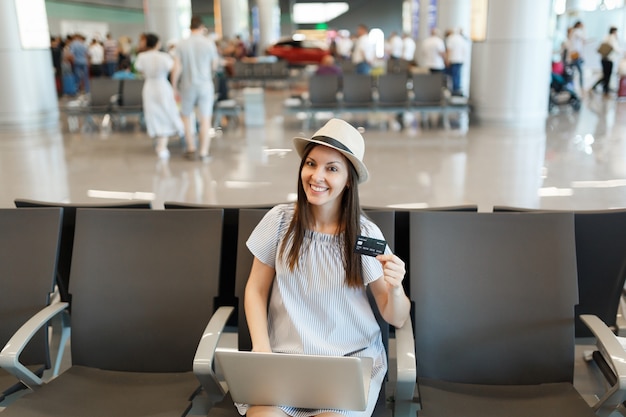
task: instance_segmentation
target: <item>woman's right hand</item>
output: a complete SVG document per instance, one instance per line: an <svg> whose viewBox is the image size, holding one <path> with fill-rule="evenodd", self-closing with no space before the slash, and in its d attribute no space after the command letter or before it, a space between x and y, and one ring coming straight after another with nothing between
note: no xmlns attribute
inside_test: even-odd
<svg viewBox="0 0 626 417"><path fill-rule="evenodd" d="M272 352L268 331L267 308L270 291L275 274L275 269L263 263L255 256L248 281L246 285L244 297L244 307L253 348L253 352Z"/></svg>

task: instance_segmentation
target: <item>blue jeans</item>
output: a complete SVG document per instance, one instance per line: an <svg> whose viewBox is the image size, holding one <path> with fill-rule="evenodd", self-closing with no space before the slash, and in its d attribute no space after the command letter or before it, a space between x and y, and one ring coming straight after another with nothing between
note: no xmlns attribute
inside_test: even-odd
<svg viewBox="0 0 626 417"><path fill-rule="evenodd" d="M582 66L584 61L581 57L577 59L572 61L571 63L572 67L576 68L578 72L579 76L579 84L582 91L583 89L583 73Z"/></svg>
<svg viewBox="0 0 626 417"><path fill-rule="evenodd" d="M449 68L450 74L452 81L452 93L459 93L461 90L461 73L462 63L452 63Z"/></svg>
<svg viewBox="0 0 626 417"><path fill-rule="evenodd" d="M117 66L117 62L106 62L104 66L105 71L105 75L111 77L116 70Z"/></svg>
<svg viewBox="0 0 626 417"><path fill-rule="evenodd" d="M357 64L356 63L355 72L358 74L364 74L366 75L370 74L371 70L371 66L366 62L364 61Z"/></svg>
<svg viewBox="0 0 626 417"><path fill-rule="evenodd" d="M73 70L76 81L80 89L81 81L84 92L90 92L88 65L86 64L78 64L74 63Z"/></svg>

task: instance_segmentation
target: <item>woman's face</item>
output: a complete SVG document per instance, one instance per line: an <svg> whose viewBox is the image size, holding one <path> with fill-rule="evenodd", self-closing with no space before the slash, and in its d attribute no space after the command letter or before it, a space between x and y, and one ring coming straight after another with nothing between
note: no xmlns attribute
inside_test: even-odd
<svg viewBox="0 0 626 417"><path fill-rule="evenodd" d="M311 150L305 159L301 172L301 179L303 188L310 204L318 206L331 205L340 201L338 199L342 194L348 183L349 163L345 157L338 151L326 146L318 145Z"/></svg>

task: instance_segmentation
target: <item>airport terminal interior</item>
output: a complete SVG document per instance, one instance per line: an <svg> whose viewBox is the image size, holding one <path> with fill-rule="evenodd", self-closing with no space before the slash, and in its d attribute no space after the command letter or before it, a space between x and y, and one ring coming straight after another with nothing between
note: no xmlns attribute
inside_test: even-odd
<svg viewBox="0 0 626 417"><path fill-rule="evenodd" d="M361 204L366 207L410 208L423 209L473 205L481 212L490 212L498 206L532 209L589 211L626 208L626 98L618 95L617 74L613 92L607 95L589 89L602 72L595 67L586 72L579 111L566 104L545 111L545 122L540 126L483 123L472 115L470 90L468 112L450 113L446 124L442 115L407 111L399 124L397 114L385 112L318 112L309 121L305 112L287 111L284 104L306 92L306 80L315 68L292 69L287 79L262 83L254 80L229 84L229 98L243 106L246 92L255 91L263 100L262 123L246 123L245 106L240 114L223 116L210 145L210 157L205 160L184 158L184 145L179 137L171 137L169 143L170 159L159 159L154 151L155 143L148 135L139 115L96 115L91 122L82 116L73 118L64 110L82 96L59 97L60 114L58 125L44 128L0 129L0 208L14 207L14 199L29 199L52 202L84 204L104 204L148 199L155 210L163 209L166 201L221 206L263 206L295 201L299 159L291 144L294 137L309 137L330 118L337 117L347 120L360 129L365 139L365 162L370 173L370 180L359 187ZM583 361L583 351L589 348L586 340L578 343L574 385L589 402L606 387L595 370Z"/></svg>

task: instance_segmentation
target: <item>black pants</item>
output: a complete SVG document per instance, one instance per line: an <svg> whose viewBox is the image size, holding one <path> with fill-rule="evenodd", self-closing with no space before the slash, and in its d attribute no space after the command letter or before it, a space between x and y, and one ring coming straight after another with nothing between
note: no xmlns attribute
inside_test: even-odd
<svg viewBox="0 0 626 417"><path fill-rule="evenodd" d="M613 68L613 62L609 59L604 58L601 60L603 75L603 77L594 84L593 89L595 89L598 85L602 84L604 93L608 93L609 89L610 79L612 74Z"/></svg>

